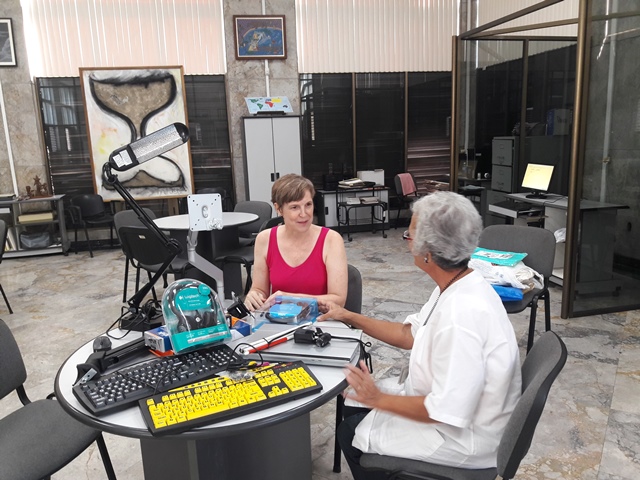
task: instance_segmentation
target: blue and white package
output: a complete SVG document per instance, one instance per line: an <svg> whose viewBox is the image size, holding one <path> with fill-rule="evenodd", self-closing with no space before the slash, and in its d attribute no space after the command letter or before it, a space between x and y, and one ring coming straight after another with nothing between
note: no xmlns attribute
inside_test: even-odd
<svg viewBox="0 0 640 480"><path fill-rule="evenodd" d="M195 349L231 338L231 333L222 307L215 292L207 285L197 280L191 279L180 279L169 285L163 294L162 305L163 316L171 338L171 343L175 353L179 353L189 350Z"/></svg>

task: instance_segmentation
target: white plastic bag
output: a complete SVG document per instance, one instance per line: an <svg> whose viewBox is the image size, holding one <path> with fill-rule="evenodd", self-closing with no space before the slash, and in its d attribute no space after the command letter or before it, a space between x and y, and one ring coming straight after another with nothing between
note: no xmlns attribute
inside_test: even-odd
<svg viewBox="0 0 640 480"><path fill-rule="evenodd" d="M480 272L490 284L509 286L521 289L526 292L534 288L542 288L544 279L539 273L527 266L522 261L513 266L499 266L483 260L471 259L469 263L469 267Z"/></svg>

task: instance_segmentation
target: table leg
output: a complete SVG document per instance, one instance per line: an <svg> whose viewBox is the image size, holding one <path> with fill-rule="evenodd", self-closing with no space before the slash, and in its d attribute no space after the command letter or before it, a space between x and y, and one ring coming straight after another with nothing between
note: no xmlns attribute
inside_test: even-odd
<svg viewBox="0 0 640 480"><path fill-rule="evenodd" d="M145 479L170 478L195 480L214 479L244 479L259 478L263 480L278 480L293 478L302 480L311 479L311 460L310 419L309 414L304 414L286 422L264 427L258 427L253 431L214 439L184 440L179 437L167 438L158 437L141 440L141 446Z"/></svg>

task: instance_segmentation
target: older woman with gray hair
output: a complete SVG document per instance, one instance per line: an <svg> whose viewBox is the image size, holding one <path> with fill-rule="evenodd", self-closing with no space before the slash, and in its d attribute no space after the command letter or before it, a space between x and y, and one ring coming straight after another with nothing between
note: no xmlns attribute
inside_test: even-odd
<svg viewBox="0 0 640 480"><path fill-rule="evenodd" d="M318 320L334 319L363 330L366 334L396 347L411 350L406 379L375 382L363 362L358 367L347 365L346 376L349 387L346 394L345 418L338 430L338 438L355 480L387 478L383 472L367 472L358 464L362 452L390 455L445 465L478 469L495 467L499 441L521 392L519 352L514 332L500 298L482 276L468 267L469 258L477 245L482 228L481 218L469 200L453 192L439 192L415 201L410 227L402 236L408 243L416 265L434 280L437 286L419 313L410 315L401 323L378 320L354 313L329 302L320 302L322 314Z"/></svg>

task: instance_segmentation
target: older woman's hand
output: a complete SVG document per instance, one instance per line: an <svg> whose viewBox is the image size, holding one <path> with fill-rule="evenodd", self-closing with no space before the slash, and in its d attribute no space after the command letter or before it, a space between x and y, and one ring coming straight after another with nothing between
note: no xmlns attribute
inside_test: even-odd
<svg viewBox="0 0 640 480"><path fill-rule="evenodd" d="M362 404L368 407L375 408L380 397L381 399L382 393L376 385L364 361L361 360L358 367L351 365L347 365L345 374L347 382L352 389L351 391L347 390L344 398L349 398Z"/></svg>
<svg viewBox="0 0 640 480"><path fill-rule="evenodd" d="M345 322L348 311L342 307L331 301L323 300L318 300L318 307L322 315L317 317L317 321L334 320L341 321Z"/></svg>
<svg viewBox="0 0 640 480"><path fill-rule="evenodd" d="M265 300L263 293L257 290L250 290L247 294L244 300L245 305L249 310L254 311L259 308L264 304Z"/></svg>

